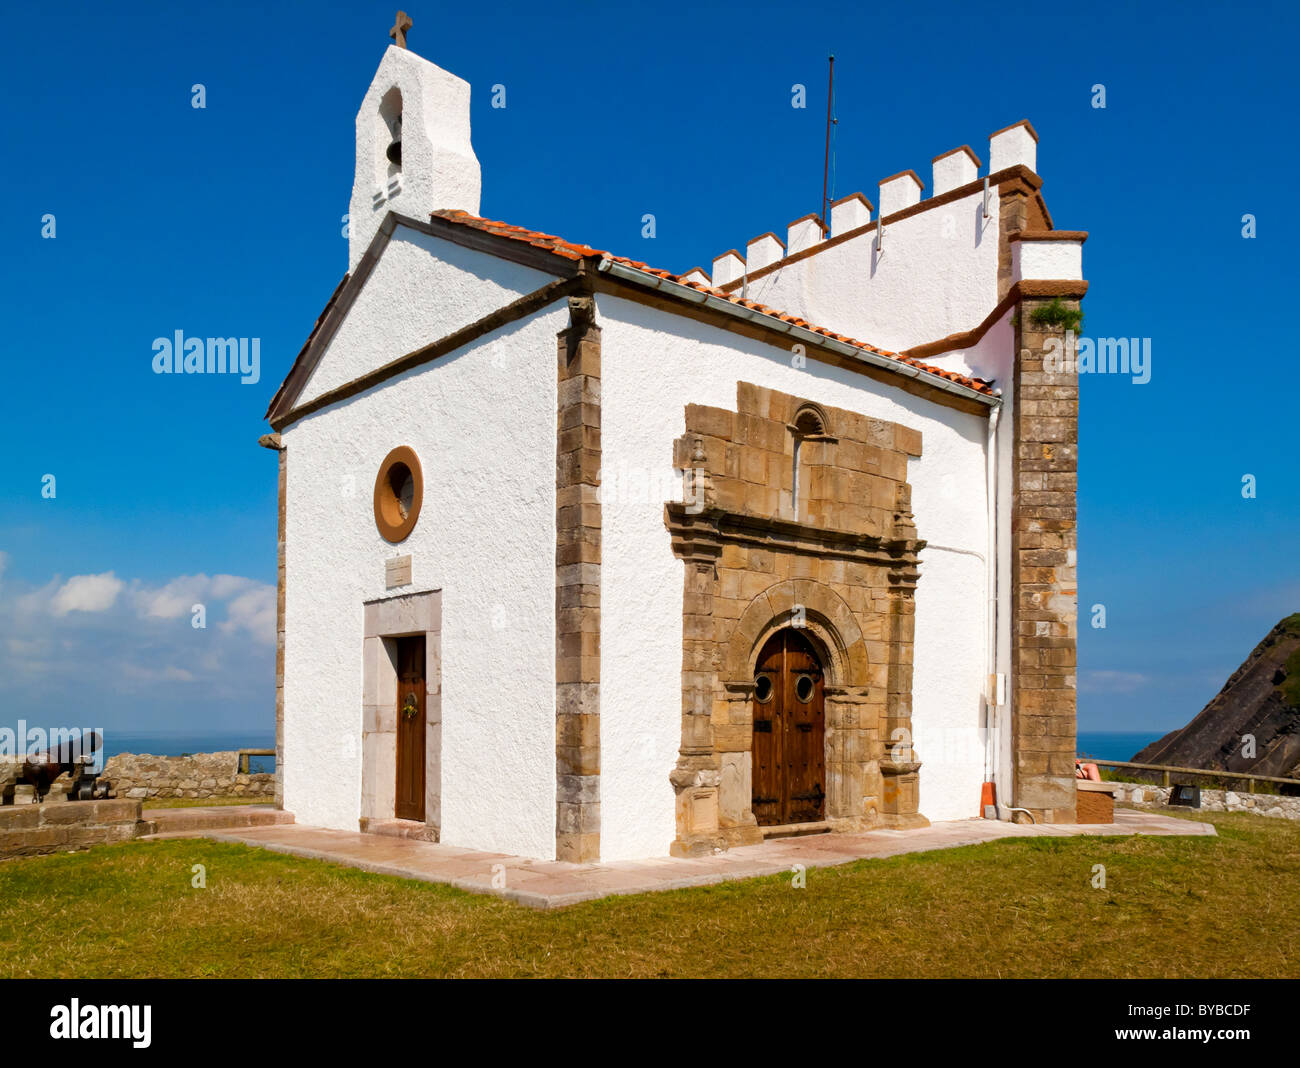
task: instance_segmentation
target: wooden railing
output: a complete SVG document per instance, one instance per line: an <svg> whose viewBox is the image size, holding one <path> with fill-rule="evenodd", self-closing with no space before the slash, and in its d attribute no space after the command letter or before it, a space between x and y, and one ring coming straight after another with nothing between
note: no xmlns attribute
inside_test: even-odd
<svg viewBox="0 0 1300 1068"><path fill-rule="evenodd" d="M277 754L275 749L259 749L245 748L238 751L239 756L238 763L238 770L240 774L250 774L250 758L257 756L269 756L273 757Z"/></svg>
<svg viewBox="0 0 1300 1068"><path fill-rule="evenodd" d="M1095 764L1099 767L1132 769L1158 772L1162 773L1162 786L1167 787L1171 785L1171 774L1197 776L1244 781L1248 784L1246 792L1253 793L1256 782L1264 782L1300 786L1300 779L1220 770L1197 769L1184 767L1123 761L1104 760L1091 757L1079 757L1082 762Z"/></svg>

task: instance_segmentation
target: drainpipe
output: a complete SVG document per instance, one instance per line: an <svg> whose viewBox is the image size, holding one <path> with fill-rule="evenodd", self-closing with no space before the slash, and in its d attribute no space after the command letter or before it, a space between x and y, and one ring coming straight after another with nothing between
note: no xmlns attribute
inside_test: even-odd
<svg viewBox="0 0 1300 1068"><path fill-rule="evenodd" d="M1005 684L999 685L998 660L998 560L999 553L998 534L998 473L999 463L997 435L1001 405L989 411L986 450L987 526L989 543L986 558L987 608L987 649L986 653L987 675L985 767L984 781L987 789L996 782L998 708L1000 700L1005 698ZM1010 819L1010 813L998 802L997 813L999 819Z"/></svg>

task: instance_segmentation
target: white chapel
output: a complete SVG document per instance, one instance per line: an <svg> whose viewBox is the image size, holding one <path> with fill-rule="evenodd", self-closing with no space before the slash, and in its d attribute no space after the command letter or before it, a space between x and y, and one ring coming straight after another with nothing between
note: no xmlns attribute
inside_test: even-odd
<svg viewBox="0 0 1300 1068"><path fill-rule="evenodd" d="M586 861L711 853L778 834L841 833L980 817L1074 823L1077 376L1049 354L1078 316L1085 233L1054 228L1037 170L1037 133L1025 120L935 157L925 179L909 168L774 231L755 219L753 240L682 274L503 221L480 198L480 169L470 137L470 85L406 48L398 32L358 110L347 269L266 413L279 463L278 801L302 824L409 836L526 857Z"/></svg>

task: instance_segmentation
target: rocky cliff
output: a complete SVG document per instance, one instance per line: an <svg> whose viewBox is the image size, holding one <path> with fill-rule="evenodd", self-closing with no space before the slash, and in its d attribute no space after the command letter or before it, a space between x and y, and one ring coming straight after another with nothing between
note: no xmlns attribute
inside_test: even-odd
<svg viewBox="0 0 1300 1068"><path fill-rule="evenodd" d="M1226 683L1220 692L1191 722L1148 746L1133 757L1134 761L1300 778L1300 612L1281 620L1256 647ZM1254 736L1253 757L1245 738Z"/></svg>

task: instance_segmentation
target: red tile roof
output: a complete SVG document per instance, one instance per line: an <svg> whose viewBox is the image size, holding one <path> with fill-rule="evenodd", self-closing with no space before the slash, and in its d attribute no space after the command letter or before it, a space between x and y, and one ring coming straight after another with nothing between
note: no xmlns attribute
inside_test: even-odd
<svg viewBox="0 0 1300 1068"><path fill-rule="evenodd" d="M994 395L994 389L989 382L940 368L896 352L882 349L835 332L757 302L732 295L647 264L585 245L575 244L556 236L501 222L477 217L460 210L440 210L433 213L436 217L492 234L529 244L575 261L588 257L600 256L655 276L773 317L795 326L868 352L891 359L987 395Z"/></svg>

